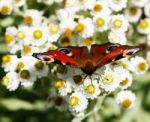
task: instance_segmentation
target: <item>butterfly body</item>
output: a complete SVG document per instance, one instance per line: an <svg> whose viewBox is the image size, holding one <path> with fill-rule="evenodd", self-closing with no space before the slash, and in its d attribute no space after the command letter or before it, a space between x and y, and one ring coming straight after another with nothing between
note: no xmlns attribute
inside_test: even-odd
<svg viewBox="0 0 150 122"><path fill-rule="evenodd" d="M54 63L57 63L74 67L79 68L86 74L88 75L92 75L97 69L107 64L122 58L126 57L135 53L139 51L140 49L139 47L124 45L109 43L98 45L100 44L93 44L90 49L90 50L85 46L80 47L76 47L70 46L61 48L61 47L56 50L46 52L42 53L34 53L33 56L41 60L46 61L54 61Z"/></svg>

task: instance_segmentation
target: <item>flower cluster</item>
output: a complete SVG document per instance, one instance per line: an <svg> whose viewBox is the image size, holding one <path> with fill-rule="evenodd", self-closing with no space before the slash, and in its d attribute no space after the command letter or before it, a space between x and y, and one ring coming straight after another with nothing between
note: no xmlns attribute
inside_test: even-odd
<svg viewBox="0 0 150 122"><path fill-rule="evenodd" d="M0 3L0 14L5 15L10 15L11 14L13 10L17 8L25 5L26 1L27 0L1 0Z"/></svg>
<svg viewBox="0 0 150 122"><path fill-rule="evenodd" d="M50 50L55 50L59 46L63 47L68 45L79 46L87 46L89 49L92 44L99 43L103 43L108 41L112 43L127 44L136 44L145 43L150 45L150 2L147 0L105 0L38 0L39 3L45 3L49 7L55 3L61 6L55 10L54 14L50 14L49 17L45 16L45 10L29 9L20 10L22 22L18 27L11 26L6 29L4 40L10 49L10 55L6 55L2 57L2 66L6 74L3 79L3 84L11 91L16 90L20 84L25 87L32 86L37 79L37 78L48 77L48 71L55 76L57 80L53 81L53 85L58 91L59 96L57 98L55 95L51 96L56 106L67 107L66 105L68 105L71 112L76 115L83 115L87 108L91 100L95 99L104 94L110 94L117 90L116 102L124 108L129 109L135 106L135 94L128 90L133 81L133 73L138 74L144 74L148 69L148 62L150 62L150 51L147 55L147 59L145 59L141 56L132 57L131 59L124 59L114 63L106 65L99 69L90 76L86 76L81 69L69 67L64 65L56 65L49 69L48 65L51 65L33 58L31 54L38 52L44 52ZM7 0L10 2L5 2L2 0L0 3L0 14L7 15L11 13L14 5L19 7L25 5L25 0ZM144 39L138 40L134 40L132 36L135 31L140 38L144 37ZM141 17L144 13L145 18Z"/></svg>

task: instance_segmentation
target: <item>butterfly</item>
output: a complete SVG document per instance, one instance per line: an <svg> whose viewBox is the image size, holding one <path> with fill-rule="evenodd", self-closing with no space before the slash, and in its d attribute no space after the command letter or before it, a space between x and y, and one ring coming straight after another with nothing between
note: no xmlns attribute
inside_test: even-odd
<svg viewBox="0 0 150 122"><path fill-rule="evenodd" d="M122 45L115 43L107 43L103 44L92 44L90 50L85 46L80 47L76 46L61 47L55 50L47 51L49 52L37 53L33 53L33 57L37 58L43 61L52 62L59 64L67 65L72 67L79 68L87 75L91 75L99 68L107 64L118 60L129 56L136 53L136 52L140 51L140 48L135 46L123 45Z"/></svg>

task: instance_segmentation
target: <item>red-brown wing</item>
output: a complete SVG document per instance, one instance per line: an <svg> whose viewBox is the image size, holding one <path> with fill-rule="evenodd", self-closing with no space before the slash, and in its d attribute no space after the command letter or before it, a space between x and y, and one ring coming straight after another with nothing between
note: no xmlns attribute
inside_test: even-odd
<svg viewBox="0 0 150 122"><path fill-rule="evenodd" d="M70 50L71 54L71 58L75 60L77 62L78 62L79 65L75 67L81 68L84 67L85 64L87 60L89 60L90 55L89 54L88 48L84 46L82 47L76 47L68 46L70 47L66 47ZM71 63L70 65L72 65Z"/></svg>
<svg viewBox="0 0 150 122"><path fill-rule="evenodd" d="M105 43L107 44L98 45L94 45L91 47L91 51L90 52L92 53L90 53L93 60L93 64L97 66L98 67L100 67L104 65L120 59L126 57L135 53L139 51L140 49L139 47L124 45L109 43Z"/></svg>
<svg viewBox="0 0 150 122"><path fill-rule="evenodd" d="M41 60L49 62L53 62L61 64L69 65L75 67L81 68L83 67L86 60L88 60L89 56L88 50L87 47L73 47L69 46L69 47L58 48L57 50L47 51L49 52L38 53L34 53L33 56Z"/></svg>
<svg viewBox="0 0 150 122"><path fill-rule="evenodd" d="M111 43L107 43L103 44L95 44L91 46L90 54L93 64L93 65L97 67L101 59L105 57L106 55L106 51L108 47L110 44Z"/></svg>

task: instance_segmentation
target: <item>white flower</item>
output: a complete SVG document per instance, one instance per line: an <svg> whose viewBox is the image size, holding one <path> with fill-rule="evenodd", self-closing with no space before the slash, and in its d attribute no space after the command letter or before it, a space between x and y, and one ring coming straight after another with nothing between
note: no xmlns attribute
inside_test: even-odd
<svg viewBox="0 0 150 122"><path fill-rule="evenodd" d="M13 43L13 45L9 47L9 50L11 54L16 54L18 50L19 52L22 48L22 44L15 43L14 45Z"/></svg>
<svg viewBox="0 0 150 122"><path fill-rule="evenodd" d="M14 71L15 67L15 63L13 62L16 62L17 58L17 56L15 55L4 55L2 58L2 67L3 67L5 72L12 71Z"/></svg>
<svg viewBox="0 0 150 122"><path fill-rule="evenodd" d="M39 51L38 52L42 51L40 52L46 52L52 50L56 50L57 48L57 46L48 42L46 43L45 44L43 47L43 48L39 49L41 50Z"/></svg>
<svg viewBox="0 0 150 122"><path fill-rule="evenodd" d="M150 2L148 3L144 6L144 14L148 17L150 17Z"/></svg>
<svg viewBox="0 0 150 122"><path fill-rule="evenodd" d="M57 77L60 79L64 79L64 80L66 83L67 85L69 83L73 89L75 89L79 88L79 86L83 84L84 80L84 79L81 74L82 74L84 73L80 70L82 69L77 68L67 67L62 65L58 65L58 66L54 68L52 72L56 71L55 72L57 73Z"/></svg>
<svg viewBox="0 0 150 122"><path fill-rule="evenodd" d="M138 31L142 34L150 34L150 18L144 18L146 19L141 19L139 24L138 27Z"/></svg>
<svg viewBox="0 0 150 122"><path fill-rule="evenodd" d="M30 44L31 38L31 32L29 27L27 26L22 25L20 26L19 27L16 34L16 40L19 42L17 43L26 44Z"/></svg>
<svg viewBox="0 0 150 122"><path fill-rule="evenodd" d="M21 55L24 56L29 56L30 54L30 57L33 53L37 53L41 51L39 48L31 45L25 45L21 47Z"/></svg>
<svg viewBox="0 0 150 122"><path fill-rule="evenodd" d="M63 8L65 9L60 9L56 11L57 18L61 21L60 22L64 20L71 19L73 19L75 15L76 14L69 9Z"/></svg>
<svg viewBox="0 0 150 122"><path fill-rule="evenodd" d="M141 8L135 7L131 7L127 9L126 8L125 15L126 17L129 22L137 22L140 18L142 14L142 12Z"/></svg>
<svg viewBox="0 0 150 122"><path fill-rule="evenodd" d="M68 101L69 107L71 111L80 112L84 111L87 107L88 103L88 101L85 97L84 95L79 92L74 92L76 93L72 93L71 95L68 99Z"/></svg>
<svg viewBox="0 0 150 122"><path fill-rule="evenodd" d="M131 1L133 4L134 5L138 7L144 7L147 3L149 0L131 0Z"/></svg>
<svg viewBox="0 0 150 122"><path fill-rule="evenodd" d="M76 5L78 4L77 1L78 0L69 0L65 1L65 8L63 9L67 10L71 15L71 12L73 16L76 12L77 12L81 10L80 5Z"/></svg>
<svg viewBox="0 0 150 122"><path fill-rule="evenodd" d="M127 91L122 91L117 94L116 98L116 102L122 106L122 107L126 109L130 109L134 107L135 105L135 101L136 99L135 94L130 91L126 90Z"/></svg>
<svg viewBox="0 0 150 122"><path fill-rule="evenodd" d="M111 11L108 6L107 2L103 0L99 0L101 1L96 1L93 5L91 13L92 15L99 14L103 14L108 15L112 12Z"/></svg>
<svg viewBox="0 0 150 122"><path fill-rule="evenodd" d="M82 10L92 9L93 5L94 4L96 0L76 0L76 6L80 7L79 8L79 10L83 9Z"/></svg>
<svg viewBox="0 0 150 122"><path fill-rule="evenodd" d="M124 69L121 67L117 67L114 69L115 71L118 75L119 78L120 76L120 82L119 87L122 89L126 89L131 86L132 82L132 76L130 72L126 69Z"/></svg>
<svg viewBox="0 0 150 122"><path fill-rule="evenodd" d="M116 74L114 70L112 70L109 66L107 67L106 68L103 72L103 74L101 74L101 78L99 82L100 86L100 88L104 89L106 92L111 92L115 91L118 86L119 86L119 78L121 78L116 75L117 73Z"/></svg>
<svg viewBox="0 0 150 122"><path fill-rule="evenodd" d="M28 25L32 25L37 26L41 24L42 18L42 12L41 12L37 10L31 9L27 9L24 14L24 23Z"/></svg>
<svg viewBox="0 0 150 122"><path fill-rule="evenodd" d="M78 23L77 24L75 29L77 33L78 31L79 35L80 33L83 38L87 38L93 36L94 30L94 26L91 19L89 18L82 18L84 19L79 19Z"/></svg>
<svg viewBox="0 0 150 122"><path fill-rule="evenodd" d="M150 66L150 51L148 51L147 54L146 59Z"/></svg>
<svg viewBox="0 0 150 122"><path fill-rule="evenodd" d="M126 8L127 4L127 0L108 0L108 4L112 10L117 11L119 11L123 9L124 8Z"/></svg>
<svg viewBox="0 0 150 122"><path fill-rule="evenodd" d="M19 72L19 81L22 83L20 84L26 87L31 86L32 86L34 82L35 81L36 81L37 76L36 71L34 67L34 65L37 60L38 59L33 58L35 57L29 56L24 56L18 60L16 64L16 67Z"/></svg>
<svg viewBox="0 0 150 122"><path fill-rule="evenodd" d="M146 61L143 57L140 57L136 56L135 58L131 58L130 61L130 67L129 68L133 73L138 74L144 74L148 69L148 65Z"/></svg>
<svg viewBox="0 0 150 122"><path fill-rule="evenodd" d="M13 26L9 26L11 27L7 27L6 30L4 38L5 43L9 46L10 46L14 45L16 41L15 40L15 36L17 32L17 29Z"/></svg>
<svg viewBox="0 0 150 122"><path fill-rule="evenodd" d="M32 68L33 70L34 66L34 62L35 63L37 59L33 58L35 57L29 56L24 56L20 58L19 58L15 61L14 62L16 66L15 65L15 70L20 71L25 68Z"/></svg>
<svg viewBox="0 0 150 122"><path fill-rule="evenodd" d="M84 81L83 89L83 93L86 97L87 98L93 99L97 98L100 93L99 85L97 81L98 80L92 80L91 82L91 79L88 79Z"/></svg>
<svg viewBox="0 0 150 122"><path fill-rule="evenodd" d="M78 69L68 68L67 74L66 77L67 77L66 81L71 82L71 86L75 89L76 89L83 84L84 80L85 80L83 76L82 77L83 71L80 70L82 69Z"/></svg>
<svg viewBox="0 0 150 122"><path fill-rule="evenodd" d="M85 115L85 111L79 112L71 111L72 115L74 115L76 117L83 117Z"/></svg>
<svg viewBox="0 0 150 122"><path fill-rule="evenodd" d="M150 34L148 35L147 36L147 43L149 47L150 45Z"/></svg>
<svg viewBox="0 0 150 122"><path fill-rule="evenodd" d="M1 0L0 3L0 13L4 15L8 15L11 14L12 10L13 10L13 6L11 1L9 0Z"/></svg>
<svg viewBox="0 0 150 122"><path fill-rule="evenodd" d="M111 19L111 25L110 23L111 29L111 30L118 33L122 33L127 31L129 24L127 20L124 16L125 15L113 15Z"/></svg>
<svg viewBox="0 0 150 122"><path fill-rule="evenodd" d="M19 85L20 81L19 83L18 77L18 74L15 72L9 72L3 77L2 81L3 85L5 85L9 91L13 91L17 89Z"/></svg>
<svg viewBox="0 0 150 122"><path fill-rule="evenodd" d="M20 7L26 4L26 0L12 0L13 4L18 7Z"/></svg>
<svg viewBox="0 0 150 122"><path fill-rule="evenodd" d="M37 60L34 65L34 66L36 70L35 69L35 74L36 74L38 78L40 78L44 76L47 76L49 71L49 67L44 63L46 62L39 61Z"/></svg>
<svg viewBox="0 0 150 122"><path fill-rule="evenodd" d="M61 32L60 28L58 24L54 24L53 23L49 24L49 25L47 29L48 29L48 42L52 43L53 42L57 41L61 34Z"/></svg>
<svg viewBox="0 0 150 122"><path fill-rule="evenodd" d="M27 87L29 87L33 85L33 84L36 80L35 68L34 70L30 68L25 68L23 69L19 72L19 81L20 81L22 86Z"/></svg>
<svg viewBox="0 0 150 122"><path fill-rule="evenodd" d="M112 31L111 31L108 36L109 42L114 43L118 43L124 45L122 44L126 44L127 40L125 33L123 33L119 34Z"/></svg>
<svg viewBox="0 0 150 122"><path fill-rule="evenodd" d="M67 29L68 30L73 31L76 25L75 21L73 19L67 18L63 20L59 23L61 24L59 25L61 30L65 33Z"/></svg>
<svg viewBox="0 0 150 122"><path fill-rule="evenodd" d="M102 14L96 14L93 18L93 20L98 31L102 32L107 30L110 22L110 17L108 15Z"/></svg>
<svg viewBox="0 0 150 122"><path fill-rule="evenodd" d="M67 80L66 81L62 80L56 80L55 83L55 88L57 88L60 95L63 96L67 96L69 92L70 94L72 91L72 89L71 82Z"/></svg>
<svg viewBox="0 0 150 122"><path fill-rule="evenodd" d="M44 44L47 40L48 38L48 34L47 29L43 26L38 26L30 28L32 29L31 32L31 44L34 46L40 46Z"/></svg>
<svg viewBox="0 0 150 122"><path fill-rule="evenodd" d="M119 61L120 66L122 66L122 68L129 70L130 64L130 62L128 58L123 58L123 59Z"/></svg>

